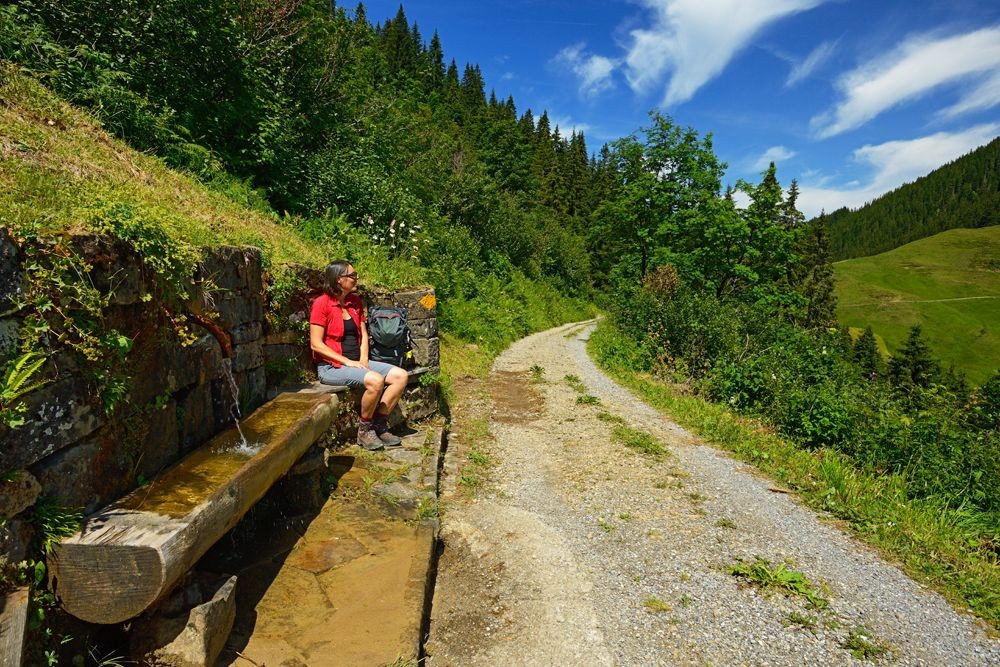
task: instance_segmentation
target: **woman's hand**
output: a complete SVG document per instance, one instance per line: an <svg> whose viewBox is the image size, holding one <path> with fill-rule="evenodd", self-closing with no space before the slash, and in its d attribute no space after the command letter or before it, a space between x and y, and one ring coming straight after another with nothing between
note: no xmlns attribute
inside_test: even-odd
<svg viewBox="0 0 1000 667"><path fill-rule="evenodd" d="M340 364L343 366L355 368L366 368L367 370L367 365L359 361L350 360L346 359Z"/></svg>
<svg viewBox="0 0 1000 667"><path fill-rule="evenodd" d="M369 360L366 356L362 356L361 360L359 362L363 368L370 369Z"/></svg>

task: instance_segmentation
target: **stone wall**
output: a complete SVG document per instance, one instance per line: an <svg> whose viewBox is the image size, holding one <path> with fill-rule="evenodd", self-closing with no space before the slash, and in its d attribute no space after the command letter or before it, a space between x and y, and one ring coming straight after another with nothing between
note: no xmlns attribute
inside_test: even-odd
<svg viewBox="0 0 1000 667"><path fill-rule="evenodd" d="M232 346L232 379L239 391L238 407L245 415L262 403L275 385L286 382L289 367L302 376L312 372L306 336L309 302L319 290L320 271L299 268L304 283L281 317L265 319L265 292L260 250L253 248L220 247L206 250L191 284L210 286L187 306L191 320L147 298L155 279L126 244L94 235L73 236L68 242L87 262L87 280L111 296L105 324L134 341L126 362L131 380L126 397L109 413L105 411L77 357L70 350L52 349L42 372L48 384L26 396L26 424L13 430L0 424L0 475L20 470L10 481L0 481L0 496L18 499L0 508L6 523L0 529L0 557L22 559L32 534L27 512L40 496L52 497L57 504L93 512L135 488L232 423L234 399L220 341L203 327L191 324L199 318L225 333ZM0 227L0 314L0 359L17 349L19 321L13 305L22 287L19 250ZM438 368L436 310L432 289L378 295L378 299L412 307L417 363ZM411 418L427 415L429 399L415 400L429 389L418 385L410 391ZM269 331L267 320L283 323L283 331Z"/></svg>

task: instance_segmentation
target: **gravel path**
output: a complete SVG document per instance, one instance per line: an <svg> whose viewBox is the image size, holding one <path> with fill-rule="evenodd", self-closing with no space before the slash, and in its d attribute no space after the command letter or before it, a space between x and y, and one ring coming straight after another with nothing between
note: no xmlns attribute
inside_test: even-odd
<svg viewBox="0 0 1000 667"><path fill-rule="evenodd" d="M490 429L495 439L488 448L495 465L492 483L471 503L450 506L443 520L444 554L435 595L428 652L430 665L865 665L845 645L852 630L866 627L868 636L888 650L877 662L902 665L1000 665L1000 641L989 639L971 618L955 612L943 598L918 584L789 495L781 493L749 467L708 446L633 397L602 374L587 357L583 342L591 326L568 325L520 340L497 359L491 379L493 406ZM729 565L759 556L801 571L822 589L830 607L820 611L809 608L804 599L763 592L726 572ZM653 457L629 450L612 440L608 413L658 438L670 450L667 456ZM563 377L575 374L600 405L581 404ZM789 622L789 615L816 619L813 630ZM532 382L531 366L544 368L543 382Z"/></svg>

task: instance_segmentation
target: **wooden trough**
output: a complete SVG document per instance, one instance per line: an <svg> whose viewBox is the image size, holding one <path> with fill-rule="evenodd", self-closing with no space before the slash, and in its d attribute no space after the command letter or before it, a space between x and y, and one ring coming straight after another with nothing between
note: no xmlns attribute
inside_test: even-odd
<svg viewBox="0 0 1000 667"><path fill-rule="evenodd" d="M240 425L251 447L244 447L235 428L221 434L151 482L87 519L79 532L56 545L49 561L51 584L67 612L85 621L106 624L118 623L137 616L158 601L222 535L229 531L266 492L330 427L338 397L328 394L284 393L257 410Z"/></svg>

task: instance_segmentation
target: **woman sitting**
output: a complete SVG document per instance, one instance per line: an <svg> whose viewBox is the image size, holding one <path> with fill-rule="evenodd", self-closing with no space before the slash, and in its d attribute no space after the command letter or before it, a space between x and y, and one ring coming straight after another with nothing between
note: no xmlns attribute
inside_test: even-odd
<svg viewBox="0 0 1000 667"><path fill-rule="evenodd" d="M398 446L402 441L388 430L387 417L398 401L406 387L408 376L406 371L390 364L369 360L369 338L366 323L366 315L361 298L357 295L358 275L351 264L343 259L328 264L324 292L314 300L310 316L310 345L320 381L325 384L364 388L360 410L360 422L356 443L367 450L379 450L386 446Z"/></svg>

